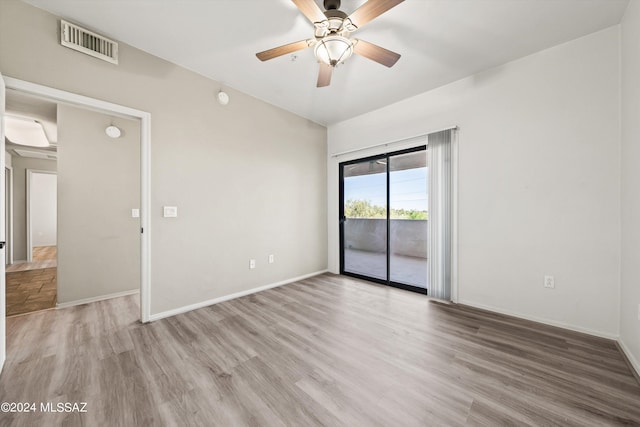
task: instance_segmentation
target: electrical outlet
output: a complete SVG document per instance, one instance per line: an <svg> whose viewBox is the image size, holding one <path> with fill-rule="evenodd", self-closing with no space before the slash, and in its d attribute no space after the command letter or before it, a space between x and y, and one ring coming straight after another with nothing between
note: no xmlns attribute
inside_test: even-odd
<svg viewBox="0 0 640 427"><path fill-rule="evenodd" d="M255 269L256 267L256 260L254 259L250 259L249 268L251 269Z"/></svg>
<svg viewBox="0 0 640 427"><path fill-rule="evenodd" d="M551 288L551 289L555 288L555 281L553 276L544 276L544 287L547 288Z"/></svg>
<svg viewBox="0 0 640 427"><path fill-rule="evenodd" d="M274 263L275 259L274 260L274 255L272 254L270 254L268 258L268 260L269 264L270 264Z"/></svg>

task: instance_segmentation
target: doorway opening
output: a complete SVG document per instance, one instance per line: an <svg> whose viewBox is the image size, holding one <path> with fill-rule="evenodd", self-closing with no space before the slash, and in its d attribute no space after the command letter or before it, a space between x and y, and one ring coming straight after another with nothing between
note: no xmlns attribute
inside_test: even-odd
<svg viewBox="0 0 640 427"><path fill-rule="evenodd" d="M120 209L117 220L112 223L117 226L116 221L127 221L135 225L134 232L137 242L131 250L123 251L116 240L106 235L102 237L114 243L114 248L108 246L111 252L126 252L126 259L136 261L128 263L127 268L138 270L136 286L140 293L140 320L148 323L150 316L149 280L150 216L150 113L115 104L12 78L3 77L7 92L15 92L30 97L54 103L64 108L68 116L75 110L84 112L88 115L100 115L110 117L109 122L93 129L100 129L101 136L105 137L105 128L115 125L124 126L123 135L135 138L137 142L135 161L123 168L108 162L97 162L112 168L108 171L111 183L122 178L124 174L114 174L113 170L118 168L135 172L138 182L129 184L137 190L136 197L127 201L128 209ZM104 193L97 199L95 193L88 192L84 194L70 192L66 193L78 196L69 212L75 212L74 208L89 205L91 201L104 198ZM108 151L123 140L116 140L101 145L106 148L100 154L102 159L112 159ZM111 218L104 220L100 219L85 226L100 233ZM70 304L58 304L59 307L89 302L94 299L80 297L70 298ZM77 242L67 244L66 253L71 253ZM59 240L56 249L59 257L63 249ZM93 213L101 213L98 205L93 203ZM5 301L6 295L4 286L0 286L2 292L1 299ZM137 128L127 127L127 122L136 123ZM83 251L79 250L66 259L71 259ZM116 197L122 194L112 190L110 195ZM94 166L88 165L87 171L91 172L95 170ZM4 319L1 320L0 329L4 330ZM14 237L12 240L15 246L19 240ZM87 220L95 219L95 215L91 215ZM5 278L4 271L0 271L3 280ZM114 271L122 271L122 268L113 268ZM79 140L78 135L73 135L75 140ZM63 215L58 218L59 227L61 219ZM57 184L59 192L61 181ZM3 143L2 152L6 153ZM50 249L46 256L52 254ZM3 332L1 339L5 341ZM86 119L80 122L86 124ZM115 282L120 282L119 276ZM4 107L4 93L2 103ZM7 159L8 164L12 159Z"/></svg>
<svg viewBox="0 0 640 427"><path fill-rule="evenodd" d="M27 207L26 211L27 219L27 262L54 262L57 258L57 174L53 171L47 171L27 169L27 183L26 187L27 193Z"/></svg>
<svg viewBox="0 0 640 427"><path fill-rule="evenodd" d="M427 147L423 146L340 163L340 273L424 294L428 293L428 186Z"/></svg>
<svg viewBox="0 0 640 427"><path fill-rule="evenodd" d="M52 170L40 170L26 169L26 183L21 179L11 191L26 196L26 212L22 209L16 212L20 229L18 233L24 237L23 228L26 224L26 244L21 246L19 250L26 247L26 252L20 253L20 260L7 262L6 271L6 316L13 316L54 308L57 301L57 181L55 159L40 163L40 166L48 165ZM18 156L12 148L13 144L7 144L8 153L15 167L23 172L33 159ZM8 235L13 234L13 224L10 224Z"/></svg>
<svg viewBox="0 0 640 427"><path fill-rule="evenodd" d="M5 166L11 173L6 175L5 184L6 190L5 206L7 253L5 258L6 272L6 316L13 316L54 308L57 301L57 123L56 103L50 101L34 98L13 90L7 90L5 102Z"/></svg>

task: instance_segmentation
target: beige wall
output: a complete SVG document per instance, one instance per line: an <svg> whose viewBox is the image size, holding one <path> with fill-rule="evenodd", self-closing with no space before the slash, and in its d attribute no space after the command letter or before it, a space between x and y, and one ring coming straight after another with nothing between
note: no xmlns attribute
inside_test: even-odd
<svg viewBox="0 0 640 427"><path fill-rule="evenodd" d="M140 125L138 121L110 117L102 114L59 104L57 114L58 124L58 303L67 303L79 300L139 289L140 277L140 219L131 217L131 208L139 208L140 192ZM103 130L112 124L122 129L122 136L117 139L110 139Z"/></svg>
<svg viewBox="0 0 640 427"><path fill-rule="evenodd" d="M59 22L54 16L16 0L1 0L0 5L0 72L5 75L117 103L150 112L152 116L151 171L151 312L157 313L326 269L326 128L234 90L225 88L232 99L224 108L216 102L218 83L121 43L119 65L110 64L60 46L58 40ZM178 206L180 216L174 219L161 217L162 205ZM248 270L249 258L257 259L257 269ZM276 263L267 265L268 254L275 254Z"/></svg>
<svg viewBox="0 0 640 427"><path fill-rule="evenodd" d="M453 125L459 125L458 264L460 302L610 337L618 335L620 251L619 28L613 27L529 56L347 121L329 127L329 153L401 139ZM338 182L338 161L349 160L344 156L337 160L331 158L329 168L330 267L336 272L338 265ZM555 275L556 289L543 288L544 275ZM374 153L365 151L356 154L361 157Z"/></svg>
<svg viewBox="0 0 640 427"><path fill-rule="evenodd" d="M640 255L640 133L640 1L631 1L623 19L621 35L622 55L622 153L621 158L622 176L622 232L620 316L620 339L640 374L640 266L638 262Z"/></svg>
<svg viewBox="0 0 640 427"><path fill-rule="evenodd" d="M28 158L17 156L13 156L12 161L14 185L13 186L13 219L14 223L13 232L13 255L14 263L18 261L23 261L27 259L26 201L26 174L28 169L48 171L57 171L56 161L51 160Z"/></svg>

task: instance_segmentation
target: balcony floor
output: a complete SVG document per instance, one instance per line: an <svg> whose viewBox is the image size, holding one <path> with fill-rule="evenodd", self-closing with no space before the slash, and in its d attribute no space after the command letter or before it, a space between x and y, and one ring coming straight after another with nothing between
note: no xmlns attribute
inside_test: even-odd
<svg viewBox="0 0 640 427"><path fill-rule="evenodd" d="M428 269L427 258L421 258L398 255L392 255L390 260L391 268L391 281L418 287L423 288L427 288L427 279ZM386 254L352 249L345 249L345 271L357 274L386 280Z"/></svg>

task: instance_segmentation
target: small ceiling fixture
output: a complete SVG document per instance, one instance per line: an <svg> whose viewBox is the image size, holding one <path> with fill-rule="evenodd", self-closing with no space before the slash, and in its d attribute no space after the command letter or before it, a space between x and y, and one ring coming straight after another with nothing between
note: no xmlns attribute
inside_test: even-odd
<svg viewBox="0 0 640 427"><path fill-rule="evenodd" d="M109 125L105 130L106 135L110 137L111 138L116 139L120 137L122 133L120 129L113 125Z"/></svg>
<svg viewBox="0 0 640 427"><path fill-rule="evenodd" d="M8 140L15 144L36 147L49 147L50 144L47 138L41 123L35 120L29 118L16 116L7 115L5 118L5 133Z"/></svg>
<svg viewBox="0 0 640 427"><path fill-rule="evenodd" d="M230 99L228 94L225 92L221 90L220 90L217 96L218 101L221 105L226 106L229 102Z"/></svg>
<svg viewBox="0 0 640 427"><path fill-rule="evenodd" d="M405 0L368 0L355 11L349 15L340 10L341 0L324 0L324 13L313 0L291 0L298 8L311 22L314 26L314 38L291 43L264 51L256 54L259 60L264 61L312 47L316 58L320 65L317 87L324 87L330 84L333 69L347 60L355 53L391 68L398 60L401 55L371 43L357 39L350 39L350 34L367 23L404 1Z"/></svg>

